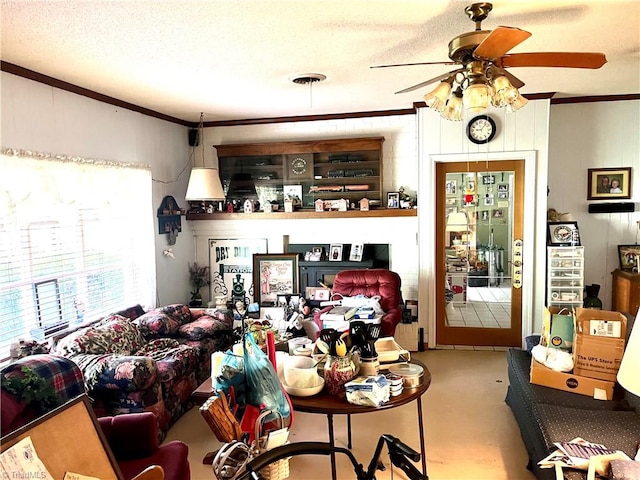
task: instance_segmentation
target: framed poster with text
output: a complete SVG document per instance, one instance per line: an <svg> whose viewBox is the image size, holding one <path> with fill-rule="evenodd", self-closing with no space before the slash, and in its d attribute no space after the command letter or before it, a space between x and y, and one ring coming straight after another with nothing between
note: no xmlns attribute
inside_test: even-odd
<svg viewBox="0 0 640 480"><path fill-rule="evenodd" d="M226 296L227 302L231 300L232 287L237 275L241 275L240 279L244 281L244 287L249 303L254 303L253 272L253 253L267 253L267 239L209 239L209 261L211 276L210 294L212 300L219 296Z"/></svg>

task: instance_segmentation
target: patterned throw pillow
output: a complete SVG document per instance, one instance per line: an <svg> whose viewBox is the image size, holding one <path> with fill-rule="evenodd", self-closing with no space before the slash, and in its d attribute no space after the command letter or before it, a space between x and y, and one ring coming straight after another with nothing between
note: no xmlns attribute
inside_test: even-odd
<svg viewBox="0 0 640 480"><path fill-rule="evenodd" d="M155 338L161 336L175 336L181 324L173 317L163 312L159 310L153 310L137 318L134 322L139 327L140 331L145 338Z"/></svg>
<svg viewBox="0 0 640 480"><path fill-rule="evenodd" d="M55 348L56 353L66 356L79 353L92 354L121 354L128 355L137 350L143 345L144 341L137 327L129 319L116 315L111 315L96 324L73 332L59 341Z"/></svg>
<svg viewBox="0 0 640 480"><path fill-rule="evenodd" d="M178 331L179 335L189 340L201 340L207 337L213 337L217 331L228 330L229 326L224 322L207 315L203 315L194 321L181 326Z"/></svg>

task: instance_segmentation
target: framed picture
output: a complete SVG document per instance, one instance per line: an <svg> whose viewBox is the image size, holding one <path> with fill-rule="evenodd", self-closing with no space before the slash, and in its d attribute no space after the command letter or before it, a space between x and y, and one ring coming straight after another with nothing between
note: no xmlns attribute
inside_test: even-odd
<svg viewBox="0 0 640 480"><path fill-rule="evenodd" d="M577 222L573 221L566 221L564 222L548 222L547 225L548 226L547 245L552 246L581 246Z"/></svg>
<svg viewBox="0 0 640 480"><path fill-rule="evenodd" d="M387 208L399 208L399 192L390 192L388 193L387 202Z"/></svg>
<svg viewBox="0 0 640 480"><path fill-rule="evenodd" d="M509 197L509 192L507 191L502 191L504 192L499 191L498 194L498 199L508 199Z"/></svg>
<svg viewBox="0 0 640 480"><path fill-rule="evenodd" d="M253 280L253 261L252 257L254 253L267 253L267 238L263 239L209 239L210 292L211 299L222 296L226 297L226 301L231 301L234 281L242 280L248 299L248 303L256 302Z"/></svg>
<svg viewBox="0 0 640 480"><path fill-rule="evenodd" d="M298 254L253 254L253 266L254 284L256 287L254 294L256 301L262 306L276 306L278 295L298 293Z"/></svg>
<svg viewBox="0 0 640 480"><path fill-rule="evenodd" d="M495 182L495 176L493 175L483 175L482 178L483 185L493 185Z"/></svg>
<svg viewBox="0 0 640 480"><path fill-rule="evenodd" d="M310 261L321 261L324 252L324 248L320 246L315 246L317 247L312 247L311 255L310 257Z"/></svg>
<svg viewBox="0 0 640 480"><path fill-rule="evenodd" d="M447 180L445 183L445 190L446 194L456 194L457 192L457 181L455 180Z"/></svg>
<svg viewBox="0 0 640 480"><path fill-rule="evenodd" d="M303 197L302 185L283 185L283 192L285 200L290 200L293 202L293 206L301 206Z"/></svg>
<svg viewBox="0 0 640 480"><path fill-rule="evenodd" d="M620 168L610 168L588 169L588 191L587 200L610 199L631 199L631 167Z"/></svg>
<svg viewBox="0 0 640 480"><path fill-rule="evenodd" d="M496 218L503 218L504 216L504 211L501 209L495 209L493 212L493 217Z"/></svg>
<svg viewBox="0 0 640 480"><path fill-rule="evenodd" d="M353 261L358 262L362 261L363 257L364 244L352 244L349 259L349 261Z"/></svg>
<svg viewBox="0 0 640 480"><path fill-rule="evenodd" d="M494 204L494 198L493 194L485 194L484 201L484 205L487 206L493 206Z"/></svg>
<svg viewBox="0 0 640 480"><path fill-rule="evenodd" d="M343 245L341 244L332 244L330 245L329 256L329 261L342 261Z"/></svg>
<svg viewBox="0 0 640 480"><path fill-rule="evenodd" d="M640 245L618 245L618 250L620 262L620 269L627 271L637 271L639 266L640 254Z"/></svg>
<svg viewBox="0 0 640 480"><path fill-rule="evenodd" d="M507 184L498 184L498 192L508 192L509 190L509 185Z"/></svg>

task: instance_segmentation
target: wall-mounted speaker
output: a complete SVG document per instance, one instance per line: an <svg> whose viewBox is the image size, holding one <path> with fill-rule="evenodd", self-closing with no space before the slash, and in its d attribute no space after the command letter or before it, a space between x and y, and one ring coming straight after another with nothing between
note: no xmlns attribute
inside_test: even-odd
<svg viewBox="0 0 640 480"><path fill-rule="evenodd" d="M199 134L198 129L193 128L188 131L188 138L189 146L193 147L198 146L199 142Z"/></svg>
<svg viewBox="0 0 640 480"><path fill-rule="evenodd" d="M618 213L635 212L635 203L631 202L617 202L615 203L597 203L588 205L588 213Z"/></svg>

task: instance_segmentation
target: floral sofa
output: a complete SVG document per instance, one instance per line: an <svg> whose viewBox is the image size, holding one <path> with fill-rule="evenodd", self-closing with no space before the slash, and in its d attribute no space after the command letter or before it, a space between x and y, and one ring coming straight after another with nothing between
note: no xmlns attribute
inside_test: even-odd
<svg viewBox="0 0 640 480"><path fill-rule="evenodd" d="M229 348L233 340L232 330L233 318L229 310L194 310L185 305L169 305L145 313L139 306L107 317L96 324L78 330L59 340L54 348L54 353L72 359L81 369L89 396L93 399L96 415L101 416L150 411L158 417L161 438L189 407L191 392L210 375L211 353Z"/></svg>

